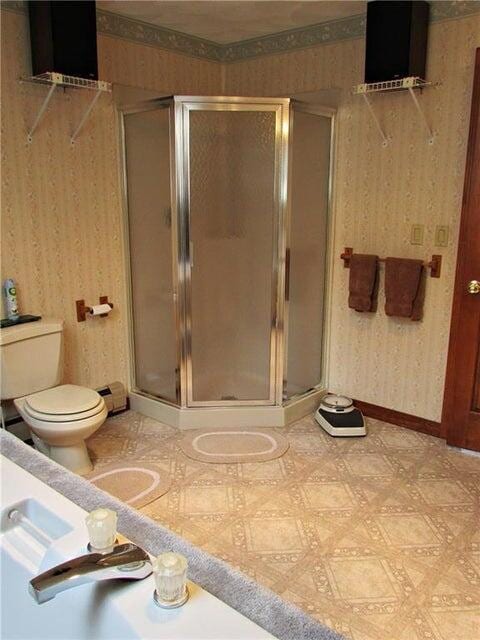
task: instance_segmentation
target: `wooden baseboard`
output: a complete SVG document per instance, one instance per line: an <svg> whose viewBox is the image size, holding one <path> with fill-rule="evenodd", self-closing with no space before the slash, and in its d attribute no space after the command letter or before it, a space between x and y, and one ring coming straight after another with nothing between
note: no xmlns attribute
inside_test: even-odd
<svg viewBox="0 0 480 640"><path fill-rule="evenodd" d="M437 437L441 437L441 423L376 405L358 400L354 400L354 404L360 409L365 416L384 421L392 424Z"/></svg>

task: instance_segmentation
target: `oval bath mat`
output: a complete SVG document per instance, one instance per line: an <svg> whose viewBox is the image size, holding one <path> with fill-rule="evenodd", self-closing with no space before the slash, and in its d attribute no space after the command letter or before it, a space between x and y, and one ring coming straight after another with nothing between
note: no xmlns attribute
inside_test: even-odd
<svg viewBox="0 0 480 640"><path fill-rule="evenodd" d="M170 480L167 473L156 466L133 462L129 463L119 463L107 465L96 469L85 477L94 485L132 507L140 508L152 502L166 493L170 487Z"/></svg>
<svg viewBox="0 0 480 640"><path fill-rule="evenodd" d="M231 463L262 462L281 457L289 449L289 442L285 437L275 432L266 429L246 428L214 428L189 431L179 443L182 450L188 457L199 461L213 463Z"/></svg>

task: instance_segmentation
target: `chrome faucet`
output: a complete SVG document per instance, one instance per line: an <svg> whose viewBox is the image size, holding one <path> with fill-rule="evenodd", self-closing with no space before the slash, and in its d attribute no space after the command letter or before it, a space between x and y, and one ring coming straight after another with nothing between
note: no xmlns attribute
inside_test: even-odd
<svg viewBox="0 0 480 640"><path fill-rule="evenodd" d="M115 579L141 580L149 576L152 572L152 565L147 553L137 546L130 543L115 546L111 552L105 554L97 553L89 553L58 565L32 579L29 585L29 592L39 605L52 599L59 593L68 589L87 583Z"/></svg>

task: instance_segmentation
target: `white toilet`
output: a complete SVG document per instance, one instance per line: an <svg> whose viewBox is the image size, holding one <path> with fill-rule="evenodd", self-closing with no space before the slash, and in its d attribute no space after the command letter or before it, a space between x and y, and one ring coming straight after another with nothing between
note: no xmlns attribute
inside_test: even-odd
<svg viewBox="0 0 480 640"><path fill-rule="evenodd" d="M63 320L46 319L1 329L0 334L1 362L1 400L12 399L23 420L29 425L36 447L55 461L78 474L85 474L93 469L84 440L99 429L107 417L107 410L103 398L95 390L75 385L60 385L63 361Z"/></svg>

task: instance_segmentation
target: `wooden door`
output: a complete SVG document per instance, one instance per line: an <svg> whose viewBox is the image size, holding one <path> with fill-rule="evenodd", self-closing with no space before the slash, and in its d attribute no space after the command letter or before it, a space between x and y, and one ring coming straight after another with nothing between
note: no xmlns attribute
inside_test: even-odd
<svg viewBox="0 0 480 640"><path fill-rule="evenodd" d="M443 434L449 444L456 446L480 451L480 47L476 52L475 69L463 199L451 328L442 424Z"/></svg>

